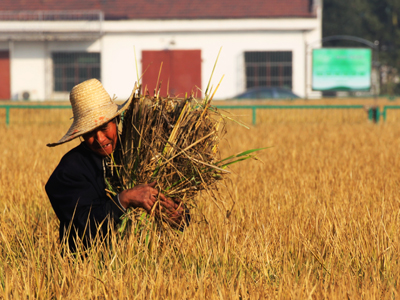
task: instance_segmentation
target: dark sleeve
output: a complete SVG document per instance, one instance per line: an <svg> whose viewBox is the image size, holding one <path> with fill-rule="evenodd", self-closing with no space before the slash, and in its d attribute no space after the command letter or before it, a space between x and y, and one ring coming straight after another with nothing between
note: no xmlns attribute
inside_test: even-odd
<svg viewBox="0 0 400 300"><path fill-rule="evenodd" d="M112 199L108 197L103 187L96 182L95 178L91 178L96 174L85 173L78 170L72 171L71 168L57 168L46 185L46 191L56 214L60 220L61 226L69 226L72 220L73 230L77 230L81 238L90 233L93 238L98 228L98 224L102 224L99 230L104 233L107 229L109 224L109 219L116 223L118 222L120 217L123 213L123 209L120 205L116 197Z"/></svg>

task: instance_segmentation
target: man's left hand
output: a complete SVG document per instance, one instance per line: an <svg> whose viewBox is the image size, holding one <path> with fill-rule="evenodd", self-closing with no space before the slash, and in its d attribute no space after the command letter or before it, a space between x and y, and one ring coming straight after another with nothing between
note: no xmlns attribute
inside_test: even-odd
<svg viewBox="0 0 400 300"><path fill-rule="evenodd" d="M159 203L160 207L156 206L156 213L160 214L160 212L165 214L167 218L165 221L166 221L173 227L177 228L181 226L184 217L185 211L184 207L182 203L178 204L173 201L172 199L165 197L164 199L160 198Z"/></svg>

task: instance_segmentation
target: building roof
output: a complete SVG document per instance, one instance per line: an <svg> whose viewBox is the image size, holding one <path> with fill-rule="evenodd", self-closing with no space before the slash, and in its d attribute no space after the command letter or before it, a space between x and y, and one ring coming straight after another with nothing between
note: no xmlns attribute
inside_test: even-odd
<svg viewBox="0 0 400 300"><path fill-rule="evenodd" d="M0 0L0 11L35 11L40 10L44 11L97 10L103 11L105 15L105 19L113 20L128 19L217 19L240 18L292 18L299 17L304 18L315 17L312 7L313 0L201 0L60 0Z"/></svg>

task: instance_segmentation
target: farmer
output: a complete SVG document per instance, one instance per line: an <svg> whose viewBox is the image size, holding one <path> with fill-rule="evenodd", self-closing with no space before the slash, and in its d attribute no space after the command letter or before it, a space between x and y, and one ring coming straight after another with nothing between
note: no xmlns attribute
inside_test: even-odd
<svg viewBox="0 0 400 300"><path fill-rule="evenodd" d="M83 241L85 246L90 245L90 240L98 234L105 236L109 228L116 225L127 208L143 208L147 213L151 212L157 200L168 217L167 221L173 226L179 228L184 224L184 209L158 191L155 187L155 183L144 184L125 190L112 198L107 195L105 183L106 172L110 171L107 165L107 161L117 145L117 124L119 116L129 106L134 94L121 106L114 103L100 82L95 79L90 79L77 85L71 90L70 97L73 113L73 122L65 136L55 143L46 145L52 147L68 142L79 137L83 138L82 143L65 154L47 182L45 189L55 212L60 221L60 240L64 239L68 240L71 251L75 252L76 246L74 241L77 235Z"/></svg>

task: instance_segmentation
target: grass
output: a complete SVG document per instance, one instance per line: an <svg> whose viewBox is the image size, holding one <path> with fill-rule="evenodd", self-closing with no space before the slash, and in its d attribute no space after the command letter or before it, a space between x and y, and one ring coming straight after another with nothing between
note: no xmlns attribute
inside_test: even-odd
<svg viewBox="0 0 400 300"><path fill-rule="evenodd" d="M7 129L0 127L2 141L0 154L0 298L77 299L249 299L271 298L390 299L399 298L400 260L399 253L400 203L399 199L400 169L400 127L396 121L397 111L390 112L387 122L376 125L369 122L355 111L329 113L322 118L318 111L299 112L295 111L278 112L273 116L260 112L259 125L248 130L235 124L229 124L227 137L221 148L222 156L264 146L274 146L258 154L264 163L248 161L232 166L233 174L226 187L220 187L222 204L217 207L205 195L200 199L194 222L182 235L149 238L134 233L126 240L115 242L112 249L99 245L93 249L86 261L60 256L61 248L58 242L58 222L44 191L44 185L63 154L79 142L73 142L54 148L46 148L45 144L59 139L68 130L69 112L60 112L60 123L46 124L47 112L36 111L34 116L20 115L17 110L10 115L15 122Z"/></svg>

